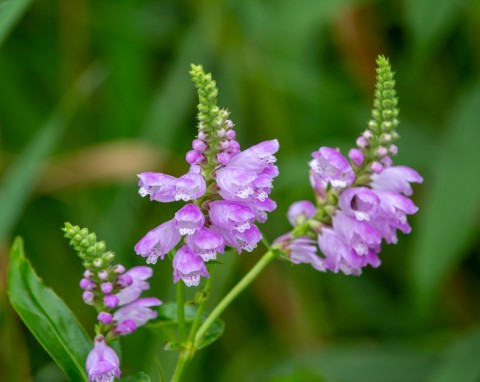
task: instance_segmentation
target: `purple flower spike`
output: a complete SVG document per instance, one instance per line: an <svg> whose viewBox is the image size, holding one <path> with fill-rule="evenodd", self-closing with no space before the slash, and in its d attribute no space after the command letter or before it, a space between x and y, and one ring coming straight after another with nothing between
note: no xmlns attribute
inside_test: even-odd
<svg viewBox="0 0 480 382"><path fill-rule="evenodd" d="M177 222L177 226L180 234L183 235L192 235L197 231L204 225L205 219L203 214L200 208L193 204L188 204L183 207L175 214L175 218Z"/></svg>
<svg viewBox="0 0 480 382"><path fill-rule="evenodd" d="M94 341L94 347L88 355L86 362L86 369L88 376L90 382L112 382L115 377L119 378L121 374L119 366L119 359L115 352L105 342L103 335L97 335Z"/></svg>
<svg viewBox="0 0 480 382"><path fill-rule="evenodd" d="M360 187L356 188L349 188L343 191L340 196L339 203L340 208L347 214L355 216L356 219L360 221L368 221L376 215L377 210L380 200L375 192L365 187Z"/></svg>
<svg viewBox="0 0 480 382"><path fill-rule="evenodd" d="M150 320L157 317L157 312L151 309L152 306L159 306L163 302L156 298L141 298L117 310L113 315L113 320L117 323L114 331L121 335L125 335L130 333L146 323Z"/></svg>
<svg viewBox="0 0 480 382"><path fill-rule="evenodd" d="M216 252L223 253L224 251L224 240L221 235L207 228L203 227L193 235L187 237L187 245L195 251L202 259L205 262L216 259Z"/></svg>
<svg viewBox="0 0 480 382"><path fill-rule="evenodd" d="M175 200L174 188L174 182L176 178L172 176L161 173L145 172L137 175L140 179L138 184L140 188L138 193L143 197L150 194L150 200L155 200L161 202L170 202Z"/></svg>
<svg viewBox="0 0 480 382"><path fill-rule="evenodd" d="M320 176L325 183L330 183L333 187L344 188L352 184L355 178L353 170L345 157L341 153L334 149L329 147L322 147L317 151L312 153L313 160L309 162L310 167L313 171L315 173Z"/></svg>
<svg viewBox="0 0 480 382"><path fill-rule="evenodd" d="M222 229L230 230L235 230L239 232L243 232L250 228L250 223L254 221L255 216L251 208L245 205L239 203L227 201L215 201L209 204L210 209L209 214L212 223Z"/></svg>
<svg viewBox="0 0 480 382"><path fill-rule="evenodd" d="M142 257L147 257L147 264L155 264L159 256L163 260L165 254L172 250L177 245L181 238L181 236L177 229L176 220L171 220L164 223L147 233L135 246L135 252Z"/></svg>
<svg viewBox="0 0 480 382"><path fill-rule="evenodd" d="M120 277L127 277L131 279L131 283L116 294L119 302L119 307L130 303L138 298L144 290L151 288L149 284L146 280L152 276L153 272L151 268L144 266L138 266L132 268Z"/></svg>
<svg viewBox="0 0 480 382"><path fill-rule="evenodd" d="M414 170L405 166L393 166L384 169L380 174L373 174L371 186L374 189L401 193L407 196L411 196L413 192L410 183L423 183L423 178Z"/></svg>
<svg viewBox="0 0 480 382"><path fill-rule="evenodd" d="M200 276L209 277L208 272L201 257L198 255L191 249L187 246L182 246L177 252L173 260L174 274L173 272L174 282L177 283L181 278L186 286L198 286L200 282Z"/></svg>
<svg viewBox="0 0 480 382"><path fill-rule="evenodd" d="M194 200L199 198L205 193L206 189L206 185L205 180L202 175L193 172L189 172L176 180L174 184L174 199L177 201L181 200L186 201Z"/></svg>
<svg viewBox="0 0 480 382"><path fill-rule="evenodd" d="M315 215L317 210L314 204L308 200L299 201L295 202L289 207L287 215L290 223L294 226L307 220L311 218Z"/></svg>

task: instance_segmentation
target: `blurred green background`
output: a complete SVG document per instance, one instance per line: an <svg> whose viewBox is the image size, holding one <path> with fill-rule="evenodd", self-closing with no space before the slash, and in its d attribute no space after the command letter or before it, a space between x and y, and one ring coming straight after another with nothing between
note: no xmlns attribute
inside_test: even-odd
<svg viewBox="0 0 480 382"><path fill-rule="evenodd" d="M188 74L190 63L202 64L215 78L220 89L219 105L230 109L242 148L266 139L279 138L281 149L277 156L280 174L272 194L279 206L262 228L270 241L289 229L284 213L294 200L312 198L306 165L312 151L325 144L340 147L345 153L366 125L372 103L376 54L388 55L395 71L400 102L400 151L395 163L415 167L425 178L424 184L415 187L414 199L421 211L411 219L413 231L394 246L384 246L380 269L367 269L360 278L318 273L309 267L277 262L224 314L226 332L219 341L199 353L188 375L187 381L263 381L414 382L480 381L480 148L480 1L456 0L276 0L179 1L127 0L0 0L0 381L64 381L63 376L6 302L5 279L9 247L15 235L24 236L27 254L41 277L64 299L92 335L95 313L83 304L79 287L81 265L59 230L65 220L92 229L128 266L142 264L132 248L145 232L171 217L177 205L152 203L138 195L135 174L146 170L181 175L188 169L183 157L195 135L196 95ZM170 375L175 354L162 352L162 344L144 329L123 341L123 375L145 370L157 378L159 365ZM220 296L240 278L263 252L261 247L255 253L224 257L225 264L217 269L213 300ZM159 263L150 292L165 301L173 299L171 268Z"/></svg>

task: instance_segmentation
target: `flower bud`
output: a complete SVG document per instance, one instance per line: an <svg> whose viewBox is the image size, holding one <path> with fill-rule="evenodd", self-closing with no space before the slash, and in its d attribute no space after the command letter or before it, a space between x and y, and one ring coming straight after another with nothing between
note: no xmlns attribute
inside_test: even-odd
<svg viewBox="0 0 480 382"><path fill-rule="evenodd" d="M99 268L103 267L103 263L104 264L102 259L101 258L98 258L94 259L92 263L95 268Z"/></svg>
<svg viewBox="0 0 480 382"><path fill-rule="evenodd" d="M353 163L357 166L361 166L363 164L364 160L364 155L362 151L354 148L349 151L349 157Z"/></svg>
<svg viewBox="0 0 480 382"><path fill-rule="evenodd" d="M82 295L82 298L85 303L89 305L93 305L94 301L94 295L93 293L89 291L84 291Z"/></svg>
<svg viewBox="0 0 480 382"><path fill-rule="evenodd" d="M100 287L101 291L105 294L108 294L112 292L113 288L113 286L111 282L103 282Z"/></svg>
<svg viewBox="0 0 480 382"><path fill-rule="evenodd" d="M104 270L104 271L99 272L97 275L100 280L106 280L108 277L108 272Z"/></svg>
<svg viewBox="0 0 480 382"><path fill-rule="evenodd" d="M374 173L379 174L383 169L383 165L379 162L376 161L372 163L371 168L371 169Z"/></svg>
<svg viewBox="0 0 480 382"><path fill-rule="evenodd" d="M103 300L104 305L108 308L111 309L117 307L119 301L118 300L117 296L113 295L109 294L111 295L106 295Z"/></svg>
<svg viewBox="0 0 480 382"><path fill-rule="evenodd" d="M99 321L102 323L107 325L112 323L112 314L111 314L107 312L100 312L97 317L98 321Z"/></svg>
<svg viewBox="0 0 480 382"><path fill-rule="evenodd" d="M80 281L79 285L83 290L88 291L95 289L97 285L96 284L96 283L91 280L87 279L88 278L84 278Z"/></svg>

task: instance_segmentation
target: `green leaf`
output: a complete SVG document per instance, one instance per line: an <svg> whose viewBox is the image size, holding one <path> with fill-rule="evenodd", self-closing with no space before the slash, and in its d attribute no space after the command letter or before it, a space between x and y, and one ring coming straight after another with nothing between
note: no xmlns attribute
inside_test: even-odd
<svg viewBox="0 0 480 382"><path fill-rule="evenodd" d="M162 305L158 311L158 316L156 320L151 321L147 324L147 328L154 332L159 337L167 343L165 350L174 350L178 349L177 336L177 310L176 303L170 302ZM198 348L200 349L205 347L217 340L223 333L224 329L224 322L218 318L209 328ZM190 329L196 314L197 309L197 305L185 305L185 320L188 332ZM206 318L208 314L203 314L202 319Z"/></svg>
<svg viewBox="0 0 480 382"><path fill-rule="evenodd" d="M476 87L460 99L459 104L454 108L452 116L436 158L431 158L431 177L426 177L424 187L429 198L420 204L420 210L418 214L418 228L415 232L415 239L412 257L413 286L417 293L416 297L419 308L427 309L432 302L441 282L459 261L466 255L475 231L475 224L480 198L480 178L478 174L478 166L480 162L480 151L477 146L480 141L480 130L478 126L478 110L480 110L480 82Z"/></svg>
<svg viewBox="0 0 480 382"><path fill-rule="evenodd" d="M46 287L42 281L37 275L25 257L21 238L17 238L14 243L10 255L10 262L7 277L7 289L10 302L30 331L51 356L71 381L88 381L84 365L87 356L92 346L92 342L73 314L65 304L50 288Z"/></svg>
<svg viewBox="0 0 480 382"><path fill-rule="evenodd" d="M32 1L33 0L4 0L0 2L0 45L3 43L11 30L26 10Z"/></svg>
<svg viewBox="0 0 480 382"><path fill-rule="evenodd" d="M135 376L130 376L123 378L121 378L120 382L150 382L151 380L151 378L146 374L142 372L139 372L134 375Z"/></svg>
<svg viewBox="0 0 480 382"><path fill-rule="evenodd" d="M480 363L477 361L480 353L480 328L477 327L476 329L470 332L455 342L447 351L446 357L440 364L441 366L433 373L432 378L428 379L428 382L455 382L459 381L466 382L475 382L480 380Z"/></svg>

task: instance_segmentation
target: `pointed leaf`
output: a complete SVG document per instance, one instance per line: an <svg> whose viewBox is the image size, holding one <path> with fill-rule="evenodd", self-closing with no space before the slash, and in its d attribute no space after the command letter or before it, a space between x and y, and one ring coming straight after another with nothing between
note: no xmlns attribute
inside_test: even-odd
<svg viewBox="0 0 480 382"><path fill-rule="evenodd" d="M92 346L92 342L73 314L61 299L51 289L47 287L37 275L24 255L22 239L17 238L13 245L10 256L10 261L7 278L7 288L10 302L28 328L39 342L51 356L71 381L88 381L85 369L85 360Z"/></svg>

